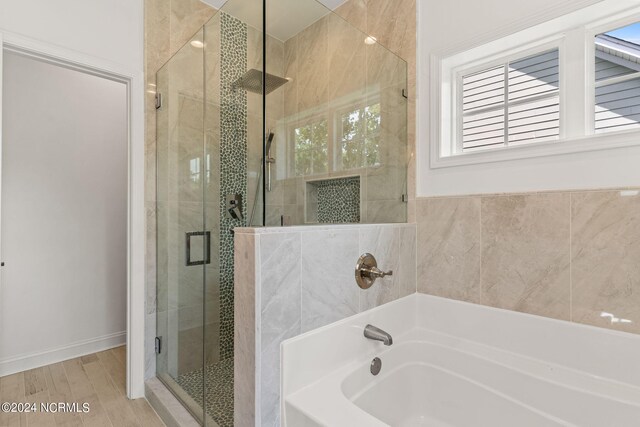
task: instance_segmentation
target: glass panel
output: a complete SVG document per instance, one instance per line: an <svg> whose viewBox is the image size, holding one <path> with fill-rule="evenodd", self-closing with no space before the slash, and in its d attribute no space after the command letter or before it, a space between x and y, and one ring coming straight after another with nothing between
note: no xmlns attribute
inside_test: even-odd
<svg viewBox="0 0 640 427"><path fill-rule="evenodd" d="M274 18L267 22L267 71L287 79L284 85L267 95L266 121L269 129L276 129L271 154L271 187L267 186L267 225L293 225L323 222L402 222L406 220L406 205L402 200L406 192L407 152L407 100L403 95L407 89L407 64L381 45L317 2L310 0L296 2L301 23L284 25ZM281 16L282 0L268 1L267 17Z"/></svg>
<svg viewBox="0 0 640 427"><path fill-rule="evenodd" d="M364 202L361 208L363 222L372 223L384 223L405 222L407 218L407 210L403 198L407 191L407 100L404 96L407 90L407 63L378 43L367 44L365 40L367 63L367 96L364 111L369 113L369 118L365 113L365 138L364 142L366 161Z"/></svg>
<svg viewBox="0 0 640 427"><path fill-rule="evenodd" d="M640 23L636 23L599 35L595 37L595 78L596 82L595 99L595 132L600 133L636 129L640 127L640 65Z"/></svg>
<svg viewBox="0 0 640 427"><path fill-rule="evenodd" d="M162 104L157 113L157 330L162 342L161 352L157 356L157 375L199 420L203 420L202 401L203 379L196 374L203 366L203 332L204 316L202 300L203 291L204 267L211 257L208 247L210 242L203 221L204 206L202 197L205 186L209 184L211 171L211 159L204 157L202 148L203 134L203 59L202 52L203 32L199 31L157 74L157 92L161 94Z"/></svg>

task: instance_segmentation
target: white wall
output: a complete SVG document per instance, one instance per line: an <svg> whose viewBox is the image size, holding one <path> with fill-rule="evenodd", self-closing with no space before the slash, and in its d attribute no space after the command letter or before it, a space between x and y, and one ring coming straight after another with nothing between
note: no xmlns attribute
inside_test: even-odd
<svg viewBox="0 0 640 427"><path fill-rule="evenodd" d="M0 285L0 376L52 362L123 344L126 337L127 253L127 88L125 84L37 60L6 51L3 58L2 199L2 271Z"/></svg>
<svg viewBox="0 0 640 427"><path fill-rule="evenodd" d="M597 0L569 0L561 3L556 0L539 0L534 2L523 0L485 0L478 2L463 0L442 1L438 0L418 1L418 94L417 193L419 197L446 195L600 188L640 185L640 147L634 147L490 163L430 169L429 160L430 131L429 124L429 100L430 56L457 53L559 16L597 2Z"/></svg>
<svg viewBox="0 0 640 427"><path fill-rule="evenodd" d="M130 81L130 129L129 162L130 166L129 185L129 241L128 278L131 284L128 297L131 309L128 321L128 349L131 363L129 367L127 387L129 396L138 397L144 394L144 153L144 81L143 50L144 32L143 28L144 16L143 0L0 0L0 36L4 35L5 43L9 42L68 61L78 63L120 75Z"/></svg>
<svg viewBox="0 0 640 427"><path fill-rule="evenodd" d="M14 33L121 65L131 69L143 70L143 0L0 0L0 32L4 31Z"/></svg>

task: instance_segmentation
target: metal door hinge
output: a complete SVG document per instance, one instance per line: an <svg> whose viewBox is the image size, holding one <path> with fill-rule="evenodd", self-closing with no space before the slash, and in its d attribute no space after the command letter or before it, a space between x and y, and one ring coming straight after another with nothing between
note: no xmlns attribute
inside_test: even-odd
<svg viewBox="0 0 640 427"><path fill-rule="evenodd" d="M160 337L155 337L155 352L156 354L160 354L162 349L162 338Z"/></svg>
<svg viewBox="0 0 640 427"><path fill-rule="evenodd" d="M160 109L162 106L162 94L160 93L156 93L155 98L155 107L156 109Z"/></svg>

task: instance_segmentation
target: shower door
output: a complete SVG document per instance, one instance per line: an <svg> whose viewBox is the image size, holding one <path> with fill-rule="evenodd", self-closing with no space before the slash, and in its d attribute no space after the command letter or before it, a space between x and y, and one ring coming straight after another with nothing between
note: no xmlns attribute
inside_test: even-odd
<svg viewBox="0 0 640 427"><path fill-rule="evenodd" d="M157 106L157 276L157 330L156 347L157 375L200 421L205 420L202 402L204 384L203 369L205 358L215 357L216 348L206 348L204 337L204 325L212 319L205 319L204 301L205 297L205 271L212 271L211 265L217 260L215 242L216 228L212 221L205 225L204 193L211 185L211 159L204 155L204 71L203 48L204 30L200 30L188 43L184 45L156 75Z"/></svg>
<svg viewBox="0 0 640 427"><path fill-rule="evenodd" d="M263 93L251 93L238 84L248 71L261 72L264 55L261 30L247 23L253 15L239 19L236 12L246 12L247 0L227 2L156 74L157 168L157 341L156 374L204 426L233 427L234 407L234 228L247 226L253 211L255 224L263 224L263 211L258 188L264 135Z"/></svg>

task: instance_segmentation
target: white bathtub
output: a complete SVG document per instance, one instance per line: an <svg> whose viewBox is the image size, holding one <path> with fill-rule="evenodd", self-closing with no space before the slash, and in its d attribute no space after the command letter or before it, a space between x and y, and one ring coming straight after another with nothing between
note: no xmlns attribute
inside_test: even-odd
<svg viewBox="0 0 640 427"><path fill-rule="evenodd" d="M420 294L416 294L286 341L282 345L282 420L286 427L323 426L339 427L370 426L599 426L640 426L640 336L475 305ZM384 329L394 337L394 345L387 347L363 337L363 329L369 323ZM382 359L382 370L376 377L370 373L370 362L375 357Z"/></svg>

